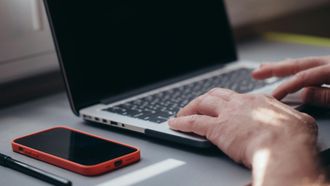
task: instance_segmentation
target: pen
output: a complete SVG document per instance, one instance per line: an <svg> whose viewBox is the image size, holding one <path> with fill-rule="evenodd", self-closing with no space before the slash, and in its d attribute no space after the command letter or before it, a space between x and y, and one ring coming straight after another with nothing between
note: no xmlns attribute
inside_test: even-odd
<svg viewBox="0 0 330 186"><path fill-rule="evenodd" d="M50 173L27 164L16 160L10 157L0 153L0 165L7 167L14 170L21 172L25 174L39 179L54 185L59 186L70 186L72 185L71 181L68 180L60 177L56 175Z"/></svg>

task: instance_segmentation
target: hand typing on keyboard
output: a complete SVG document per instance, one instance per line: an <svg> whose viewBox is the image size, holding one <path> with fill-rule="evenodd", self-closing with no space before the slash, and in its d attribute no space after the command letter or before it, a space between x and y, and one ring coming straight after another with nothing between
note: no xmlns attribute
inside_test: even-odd
<svg viewBox="0 0 330 186"><path fill-rule="evenodd" d="M239 94L231 90L216 88L201 96L195 99L179 111L176 118L169 119L169 126L174 129L185 132L193 132L199 135L204 136L230 157L237 162L242 163L253 170L253 180L255 185L302 185L301 180L312 180L318 175L315 155L317 151L316 147L317 131L317 127L315 121L311 116L297 111L269 96L253 94ZM292 180L288 180L288 175L292 176ZM297 160L298 153L300 159Z"/></svg>
<svg viewBox="0 0 330 186"><path fill-rule="evenodd" d="M177 117L169 120L169 126L174 129L185 132L192 132L204 136L217 146L230 157L237 162L242 163L253 170L253 185L326 185L321 169L318 165L317 132L317 125L312 117L296 110L278 101L287 95L300 89L305 89L302 95L304 103L330 108L330 56L325 57L313 57L294 60L288 60L272 64L265 64L251 74L257 79L265 79L273 76L282 77L293 75L293 78L281 84L273 93L273 97L257 94L239 94L233 91L225 89L214 89L192 101L178 112Z"/></svg>

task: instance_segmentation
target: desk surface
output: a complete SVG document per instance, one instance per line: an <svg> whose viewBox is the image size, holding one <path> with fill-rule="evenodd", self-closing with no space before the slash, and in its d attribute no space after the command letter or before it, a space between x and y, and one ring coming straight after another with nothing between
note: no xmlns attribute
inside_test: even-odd
<svg viewBox="0 0 330 186"><path fill-rule="evenodd" d="M126 176L133 177L140 170L144 168L150 168L165 160L172 159L180 161L182 165L174 164L178 161L172 161L174 168L136 183L136 185L203 185L207 183L207 185L245 185L250 182L251 175L250 171L234 163L216 149L204 150L190 148L145 137L139 134L134 133L108 127L100 127L86 123L72 114L65 94L61 93L22 104L1 110L0 115L0 152L27 163L64 177L70 179L74 185L97 185L105 183L111 183ZM10 143L13 138L57 125L64 125L62 124L104 137L124 142L141 148L142 158L140 162L104 175L95 177L85 177L27 157L12 152ZM314 55L330 55L330 48L323 48L290 44L271 42L258 40L252 42L244 43L239 45L240 59L263 61ZM0 185L4 185L8 186L15 185L45 185L45 183L27 176L0 166ZM320 133L320 143L325 147L330 147L330 119L318 118ZM170 167L158 166L156 170L161 171Z"/></svg>

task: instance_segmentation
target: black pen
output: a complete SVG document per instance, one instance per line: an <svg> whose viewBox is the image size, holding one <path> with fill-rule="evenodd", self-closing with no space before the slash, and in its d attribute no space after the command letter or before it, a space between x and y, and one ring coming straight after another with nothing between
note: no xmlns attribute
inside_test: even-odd
<svg viewBox="0 0 330 186"><path fill-rule="evenodd" d="M15 160L10 157L0 153L0 165L4 166L17 171L21 172L25 174L39 179L54 185L59 186L70 186L72 185L71 181L68 180L55 175L37 168L19 161Z"/></svg>

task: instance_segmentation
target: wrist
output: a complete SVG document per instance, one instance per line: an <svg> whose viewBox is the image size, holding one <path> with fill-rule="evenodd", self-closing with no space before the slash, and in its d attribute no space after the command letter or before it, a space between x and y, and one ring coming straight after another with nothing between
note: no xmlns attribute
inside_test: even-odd
<svg viewBox="0 0 330 186"><path fill-rule="evenodd" d="M271 129L267 128L258 134L258 138L252 139L248 145L247 143L245 155L247 162L252 163L253 158L258 151L262 149L268 149L269 151L276 152L284 151L284 153L282 153L288 156L291 154L289 153L285 153L285 151L299 151L299 150L308 151L305 153L311 153L316 154L317 148L317 130L312 130L306 131L306 127L301 127L301 124L295 124L299 126L299 127L290 128L290 130L284 130L287 128L282 128L280 127Z"/></svg>
<svg viewBox="0 0 330 186"><path fill-rule="evenodd" d="M253 178L255 185L296 185L303 184L303 182L312 182L318 179L320 173L319 173L317 157L317 148L315 144L312 140L309 135L302 135L298 136L293 136L290 138L286 138L276 139L273 143L268 145L264 145L263 148L260 148L253 153L252 160Z"/></svg>

